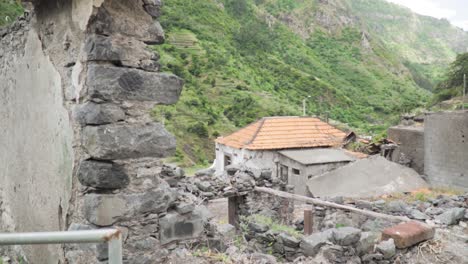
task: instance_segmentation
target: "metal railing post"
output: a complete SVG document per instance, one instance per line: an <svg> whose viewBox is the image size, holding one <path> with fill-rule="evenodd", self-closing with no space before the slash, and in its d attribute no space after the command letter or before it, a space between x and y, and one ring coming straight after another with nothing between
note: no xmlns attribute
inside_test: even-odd
<svg viewBox="0 0 468 264"><path fill-rule="evenodd" d="M116 238L111 238L111 239L108 243L108 248L109 248L108 252L109 256L109 264L122 264L122 241L121 234L119 231Z"/></svg>
<svg viewBox="0 0 468 264"><path fill-rule="evenodd" d="M116 229L97 229L95 230L72 231L54 232L10 233L0 233L0 245L21 245L44 244L53 244L76 243L108 243L109 253L109 264L122 264L122 235L120 230Z"/></svg>

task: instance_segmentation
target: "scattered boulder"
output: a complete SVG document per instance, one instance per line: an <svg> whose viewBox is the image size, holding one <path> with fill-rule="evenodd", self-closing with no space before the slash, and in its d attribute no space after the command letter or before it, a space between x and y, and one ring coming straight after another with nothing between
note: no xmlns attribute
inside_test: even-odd
<svg viewBox="0 0 468 264"><path fill-rule="evenodd" d="M361 255L369 253L374 249L374 246L378 241L380 237L377 233L373 232L362 232L359 240L356 247L357 251L358 254Z"/></svg>
<svg viewBox="0 0 468 264"><path fill-rule="evenodd" d="M249 229L253 232L258 233L263 233L269 230L268 226L265 224L263 224L254 222L250 222L248 225Z"/></svg>
<svg viewBox="0 0 468 264"><path fill-rule="evenodd" d="M460 220L464 218L465 213L465 209L463 208L452 208L439 215L435 217L435 221L440 224L448 225L452 225L457 223Z"/></svg>
<svg viewBox="0 0 468 264"><path fill-rule="evenodd" d="M301 240L300 247L302 249L305 256L314 256L319 252L320 248L328 243L329 243L330 233L321 232L319 233L315 233L311 235L305 237Z"/></svg>
<svg viewBox="0 0 468 264"><path fill-rule="evenodd" d="M203 233L205 223L208 221L209 215L206 214L204 208L198 207L191 213L182 215L174 211L168 212L165 216L161 218L159 222L160 226L160 243L165 244L178 240L190 239L198 237Z"/></svg>
<svg viewBox="0 0 468 264"><path fill-rule="evenodd" d="M271 255L259 253L257 252L252 254L251 254L250 258L253 263L258 264L276 264L277 262L275 257Z"/></svg>
<svg viewBox="0 0 468 264"><path fill-rule="evenodd" d="M389 259L393 257L396 253L396 247L393 239L390 238L390 239L380 242L376 247L377 252L381 253L385 259Z"/></svg>
<svg viewBox="0 0 468 264"><path fill-rule="evenodd" d="M412 209L414 210L411 210L410 217L414 219L420 220L424 220L429 219L429 216L428 216L420 211L416 209Z"/></svg>
<svg viewBox="0 0 468 264"><path fill-rule="evenodd" d="M333 230L333 239L336 244L343 246L348 246L354 244L360 240L361 232L361 230L356 228L350 227L343 227L341 228L337 228Z"/></svg>
<svg viewBox="0 0 468 264"><path fill-rule="evenodd" d="M299 247L300 242L301 241L296 238L290 235L283 233L282 232L279 236L279 237L284 245L284 246L292 248L295 248Z"/></svg>

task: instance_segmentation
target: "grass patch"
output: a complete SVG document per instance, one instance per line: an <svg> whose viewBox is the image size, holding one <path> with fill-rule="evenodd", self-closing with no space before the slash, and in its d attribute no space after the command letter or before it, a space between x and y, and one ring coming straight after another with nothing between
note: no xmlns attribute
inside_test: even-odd
<svg viewBox="0 0 468 264"><path fill-rule="evenodd" d="M413 202L418 201L425 202L431 199L435 199L441 196L447 196L462 195L463 191L451 188L422 188L424 189L419 189L407 194L401 193L396 193L382 197L387 201L402 200L406 202Z"/></svg>
<svg viewBox="0 0 468 264"><path fill-rule="evenodd" d="M229 256L226 255L226 254L213 251L210 249L206 247L203 247L199 249L192 253L193 256L198 257L207 258L213 261L215 261L215 263L220 263L231 264L233 263Z"/></svg>
<svg viewBox="0 0 468 264"><path fill-rule="evenodd" d="M289 235L293 236L297 238L301 238L302 234L294 228L290 226L284 225L273 219L269 217L262 215L258 214L254 214L245 218L243 222L247 223L246 224L250 222L254 222L259 224L263 224L268 226L270 230L275 231L273 232L285 233Z"/></svg>

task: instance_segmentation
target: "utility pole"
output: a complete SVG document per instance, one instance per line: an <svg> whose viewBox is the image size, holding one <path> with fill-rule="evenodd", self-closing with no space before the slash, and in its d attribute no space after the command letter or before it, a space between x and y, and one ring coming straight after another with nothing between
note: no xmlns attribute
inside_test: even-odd
<svg viewBox="0 0 468 264"><path fill-rule="evenodd" d="M462 105L462 110L465 110L465 103L466 87L466 74L464 74L463 79L463 90Z"/></svg>
<svg viewBox="0 0 468 264"><path fill-rule="evenodd" d="M304 98L302 104L303 102L303 116L306 116L306 100L312 96L306 96L308 97Z"/></svg>

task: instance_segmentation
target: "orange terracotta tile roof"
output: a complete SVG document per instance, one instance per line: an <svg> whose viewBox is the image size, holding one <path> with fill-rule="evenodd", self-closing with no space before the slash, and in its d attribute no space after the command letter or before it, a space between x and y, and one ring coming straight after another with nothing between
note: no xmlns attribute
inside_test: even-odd
<svg viewBox="0 0 468 264"><path fill-rule="evenodd" d="M261 150L282 149L299 148L322 147L334 147L341 146L346 135L343 131L339 130L317 118L309 117L265 117L258 121L253 123L226 137L219 137L216 141L217 143L239 149L243 148L251 150Z"/></svg>

